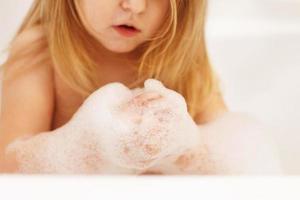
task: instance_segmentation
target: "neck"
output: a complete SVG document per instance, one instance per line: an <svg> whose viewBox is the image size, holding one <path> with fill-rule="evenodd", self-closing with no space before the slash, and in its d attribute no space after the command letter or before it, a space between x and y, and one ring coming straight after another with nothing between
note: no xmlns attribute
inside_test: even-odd
<svg viewBox="0 0 300 200"><path fill-rule="evenodd" d="M123 69L127 69L127 67L137 67L138 62L142 55L142 49L143 48L139 47L134 50L130 52L122 53L118 53L110 51L105 48L101 45L97 49L97 51L94 56L95 60L99 67L100 68L107 68L111 69L116 67L118 70Z"/></svg>
<svg viewBox="0 0 300 200"><path fill-rule="evenodd" d="M98 67L97 72L101 84L105 84L111 82L121 82L126 85L128 85L136 80L137 74L137 69L141 55L142 49L138 48L131 52L127 53L118 53L112 52L102 47L94 54L94 58Z"/></svg>

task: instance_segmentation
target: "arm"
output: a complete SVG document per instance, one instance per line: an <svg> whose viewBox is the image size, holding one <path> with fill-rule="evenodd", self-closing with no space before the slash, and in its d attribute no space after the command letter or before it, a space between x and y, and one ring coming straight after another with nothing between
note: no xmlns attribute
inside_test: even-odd
<svg viewBox="0 0 300 200"><path fill-rule="evenodd" d="M12 43L8 60L5 64L4 71L2 94L0 124L0 172L15 172L19 171L36 173L39 172L77 172L81 169L81 172L95 171L99 160L99 155L96 151L95 137L87 135L84 131L80 131L76 124L67 123L68 125L50 132L54 106L54 98L52 70L51 65L48 65L49 56L42 39L44 36L41 28L36 27L23 31ZM72 136L75 132L79 133L76 138ZM87 138L91 139L88 142Z"/></svg>
<svg viewBox="0 0 300 200"><path fill-rule="evenodd" d="M110 135L112 129L105 127L113 122L107 119L111 102L120 102L120 96L123 92L125 96L131 95L130 90L124 86L117 84L108 85L97 91L86 100L69 122L62 127L53 131L49 131L51 126L53 103L52 88L48 84L52 82L47 75L40 67L25 73L19 74L16 79L11 75L11 71L15 66L9 67L5 74L3 85L3 94L1 120L1 133L0 142L1 162L0 168L2 172L44 173L134 173L134 170L120 168L111 162L112 157L110 151L105 151L107 155L103 155L103 149L112 149L112 144L102 138L104 134ZM117 96L114 101L109 97Z"/></svg>
<svg viewBox="0 0 300 200"><path fill-rule="evenodd" d="M156 166L148 170L152 171L156 171L167 174L219 174L223 175L230 174L268 174L283 173L279 161L279 157L272 140L268 134L268 130L258 121L246 114L229 112L220 93L217 93L211 100L204 111L196 116L196 123L190 124L198 128L198 144L190 148L180 155L171 156L164 160Z"/></svg>
<svg viewBox="0 0 300 200"><path fill-rule="evenodd" d="M0 172L11 173L17 172L28 173L67 173L95 171L98 163L99 154L94 150L95 146L93 139L69 122L64 126L58 129L51 131L51 126L53 110L54 106L51 69L50 66L38 66L29 71L17 75L19 76L12 75L18 66L14 65L10 65L5 72L2 91L2 106L0 122Z"/></svg>
<svg viewBox="0 0 300 200"><path fill-rule="evenodd" d="M13 172L17 167L13 157L7 158L4 153L5 149L9 143L20 137L37 135L38 133L50 130L53 110L53 92L50 68L47 66L40 66L16 76L12 75L23 66L11 64L4 72L2 87L2 93L0 127L0 171L5 172ZM7 77L11 77L8 80Z"/></svg>

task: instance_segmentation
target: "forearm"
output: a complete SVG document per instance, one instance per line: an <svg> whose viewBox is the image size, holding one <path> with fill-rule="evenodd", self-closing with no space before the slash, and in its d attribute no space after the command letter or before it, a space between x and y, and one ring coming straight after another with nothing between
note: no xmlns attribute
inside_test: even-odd
<svg viewBox="0 0 300 200"><path fill-rule="evenodd" d="M18 167L18 166L15 160L15 157L5 155L4 150L1 149L0 152L0 174L3 173L12 173L16 171Z"/></svg>
<svg viewBox="0 0 300 200"><path fill-rule="evenodd" d="M69 129L65 127L52 131L44 132L28 138L24 139L21 138L9 144L6 149L5 160L6 172L27 173L78 173L85 170L88 174L88 170L92 168L96 168L96 161L98 155L93 148L91 142L88 146L84 140L80 138L80 134L75 134L76 129Z"/></svg>
<svg viewBox="0 0 300 200"><path fill-rule="evenodd" d="M20 173L18 172L27 173L40 173L43 169L42 165L48 163L45 160L49 153L49 147L53 145L52 134L56 132L54 131L39 133L29 137L23 137L15 139L6 145L2 152L3 156L2 160L3 164L2 170L7 173ZM51 156L56 157L55 154Z"/></svg>
<svg viewBox="0 0 300 200"><path fill-rule="evenodd" d="M15 141L21 141L27 139L34 137L35 136L25 136L27 137L21 136L23 137L15 138L1 138L0 144L1 142L0 149L0 173L15 173L19 171L20 163L16 160L18 160L18 153L14 150L16 150L16 148L8 150L8 147L11 147L12 144L15 144ZM33 145L32 145L31 149L33 152L35 148L38 148ZM19 142L18 149L19 147L21 151L22 146L21 145L20 146L21 142Z"/></svg>
<svg viewBox="0 0 300 200"><path fill-rule="evenodd" d="M18 168L18 164L16 160L16 154L12 152L11 153L7 153L7 146L8 146L15 141L17 137L12 134L5 134L7 135L2 134L2 136L0 139L0 173L12 173L16 172ZM23 139L31 137L32 135L27 134L26 136L22 136ZM3 130L2 127L1 130ZM21 139L20 136L19 139Z"/></svg>

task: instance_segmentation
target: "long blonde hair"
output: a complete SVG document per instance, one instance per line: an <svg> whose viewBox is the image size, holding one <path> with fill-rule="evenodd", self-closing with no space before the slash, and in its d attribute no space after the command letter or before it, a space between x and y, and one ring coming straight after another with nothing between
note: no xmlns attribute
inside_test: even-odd
<svg viewBox="0 0 300 200"><path fill-rule="evenodd" d="M207 4L206 0L170 0L170 13L166 22L156 38L144 44L144 51L139 61L137 80L128 87L133 88L139 86L148 78L154 78L160 80L165 86L178 92L185 97L190 115L195 118L196 114L203 111L210 98L215 92L219 90L219 83L209 61L205 41L205 33L204 29L205 25L206 11ZM21 33L25 30L38 25L42 25L45 29L46 35L44 43L46 42L51 58L56 70L72 88L81 94L87 96L100 87L99 83L95 75L96 63L90 55L91 51L95 50L99 47L95 38L88 34L79 17L74 0L35 0L32 5L28 13L12 41L13 42L17 37ZM27 48L37 50L39 46L46 46L40 44ZM8 66L9 61L2 66Z"/></svg>

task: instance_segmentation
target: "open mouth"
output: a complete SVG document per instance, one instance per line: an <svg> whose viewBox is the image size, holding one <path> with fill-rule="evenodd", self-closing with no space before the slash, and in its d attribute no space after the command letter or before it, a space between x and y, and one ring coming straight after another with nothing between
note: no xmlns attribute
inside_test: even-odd
<svg viewBox="0 0 300 200"><path fill-rule="evenodd" d="M136 27L125 25L119 25L121 26L117 26L119 27L130 30L135 31L139 30L135 28Z"/></svg>
<svg viewBox="0 0 300 200"><path fill-rule="evenodd" d="M133 26L125 25L126 24L122 25L114 26L114 29L119 33L124 36L129 37L130 37L134 36L140 32L141 32L141 31Z"/></svg>
<svg viewBox="0 0 300 200"><path fill-rule="evenodd" d="M123 25L119 25L118 27L131 31L141 31L139 30L133 26L130 26L125 24Z"/></svg>

